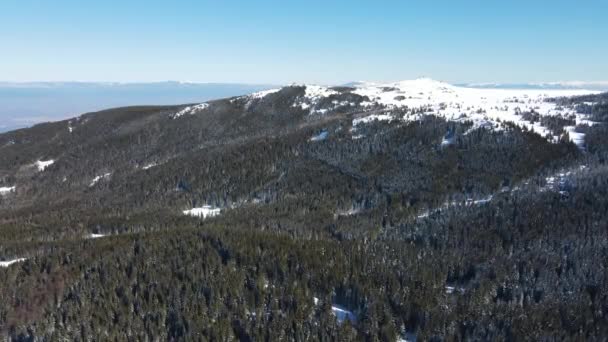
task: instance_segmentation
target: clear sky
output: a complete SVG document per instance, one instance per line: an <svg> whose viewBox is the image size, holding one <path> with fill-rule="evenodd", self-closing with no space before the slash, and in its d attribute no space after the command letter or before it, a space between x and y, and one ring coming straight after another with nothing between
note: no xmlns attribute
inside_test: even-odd
<svg viewBox="0 0 608 342"><path fill-rule="evenodd" d="M56 0L0 0L0 81L117 81L124 82L173 80L207 82L283 83L298 82L333 84L356 80L399 80L424 76L450 82L532 82L573 80L594 81L608 80L608 1L517 0L501 1L432 1L351 1L334 0L282 1L222 0L210 1L100 0L96 1Z"/></svg>

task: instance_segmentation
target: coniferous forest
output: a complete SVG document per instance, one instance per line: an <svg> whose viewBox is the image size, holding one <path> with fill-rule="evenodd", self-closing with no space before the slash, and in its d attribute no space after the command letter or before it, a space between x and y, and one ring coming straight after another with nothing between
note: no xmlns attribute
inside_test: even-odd
<svg viewBox="0 0 608 342"><path fill-rule="evenodd" d="M548 100L586 116L594 125L576 125L574 118L542 117L533 111L519 113L523 121L540 123L559 137L554 141L506 120L498 130L464 120L447 120L421 107L387 111L382 105L366 105L371 99L354 93L350 87L334 88L334 94L316 104L321 109L315 114L292 102L306 91L303 86L290 86L265 96L222 99L199 106L143 106L112 109L0 134L0 262L0 336L11 341L182 341L471 341L606 341L608 333L608 93ZM399 116L416 113L418 120L356 120L371 115ZM584 146L574 145L564 127L572 126L586 137Z"/></svg>

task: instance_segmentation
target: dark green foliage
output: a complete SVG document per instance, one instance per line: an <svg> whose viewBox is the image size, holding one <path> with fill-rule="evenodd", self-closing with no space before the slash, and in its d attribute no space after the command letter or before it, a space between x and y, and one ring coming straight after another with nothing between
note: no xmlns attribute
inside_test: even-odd
<svg viewBox="0 0 608 342"><path fill-rule="evenodd" d="M29 259L0 270L0 331L7 339L78 340L252 340L392 341L408 332L423 340L602 340L608 336L608 231L608 183L606 126L580 127L587 135L586 153L564 139L557 144L509 124L504 131L470 130L471 123L453 123L431 116L417 122L377 122L352 126L353 118L375 112L359 113L350 106L339 106L326 116L314 115L290 105L305 89L294 85L260 99L240 98L214 101L204 110L174 119L170 117L184 107L139 107L116 109L0 135L0 186L16 184L16 192L0 197L0 257L6 260L24 256ZM224 208L220 216L203 220L182 215L183 210L205 205ZM357 321L339 324L330 310L333 303L356 313ZM546 119L527 112L527 121L539 120L555 132L572 123L567 119ZM337 88L334 101L364 102L348 88ZM55 159L55 163L41 173L31 166L36 160ZM571 170L571 174L552 188L546 178ZM309 141L319 131L328 131L327 140ZM93 232L113 235L98 239L84 239ZM112 175L91 185L92 178L107 173ZM453 144L440 146L448 131ZM491 195L491 201L475 201Z"/></svg>

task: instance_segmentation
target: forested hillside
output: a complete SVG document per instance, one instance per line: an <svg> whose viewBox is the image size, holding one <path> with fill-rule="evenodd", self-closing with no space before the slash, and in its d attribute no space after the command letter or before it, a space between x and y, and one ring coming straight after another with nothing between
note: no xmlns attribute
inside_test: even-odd
<svg viewBox="0 0 608 342"><path fill-rule="evenodd" d="M470 93L440 85L428 90L402 85L328 88L296 85L250 95L181 106L125 107L87 114L71 119L0 134L0 335L9 340L223 340L261 341L534 340L606 340L608 332L608 95L595 93L579 96L500 98L502 105L480 101L478 107L455 102ZM441 94L445 97L432 104L421 103Z"/></svg>

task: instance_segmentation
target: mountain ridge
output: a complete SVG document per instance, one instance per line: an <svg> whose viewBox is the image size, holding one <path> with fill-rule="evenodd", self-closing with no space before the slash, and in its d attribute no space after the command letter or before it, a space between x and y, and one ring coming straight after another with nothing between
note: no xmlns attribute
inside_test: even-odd
<svg viewBox="0 0 608 342"><path fill-rule="evenodd" d="M0 134L0 334L13 339L128 339L128 331L138 338L282 340L286 331L305 340L397 340L401 338L438 339L455 336L465 339L528 338L606 336L603 311L607 287L602 272L608 202L608 93L525 91L464 89L425 79L355 88L294 85L187 105L119 107Z"/></svg>

